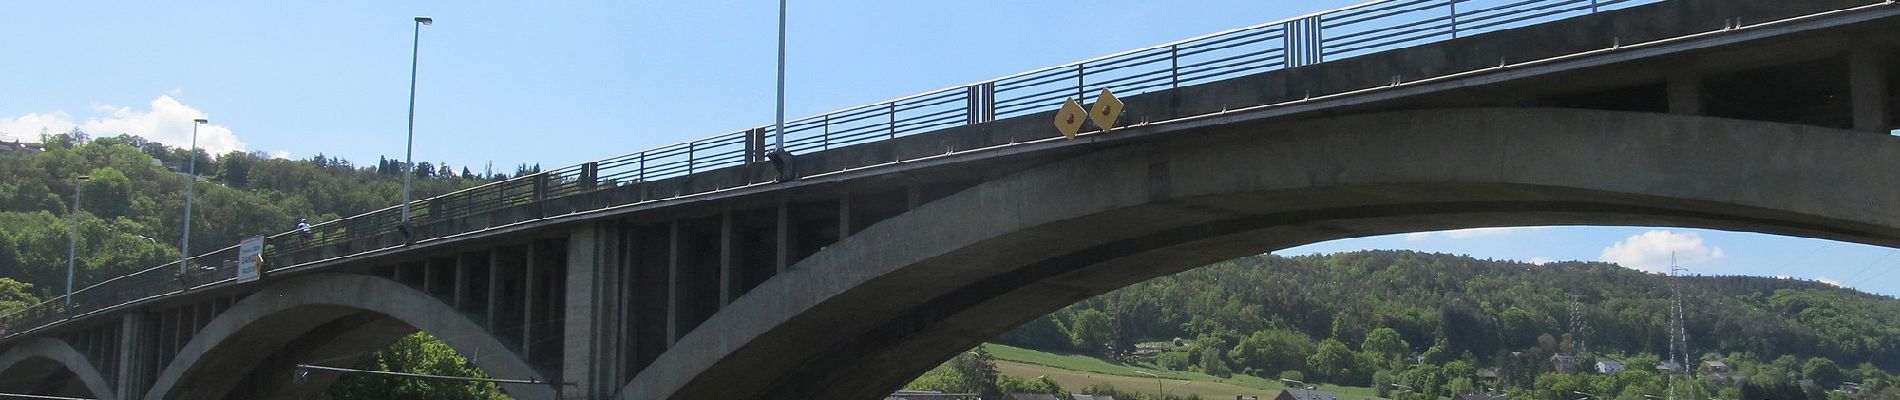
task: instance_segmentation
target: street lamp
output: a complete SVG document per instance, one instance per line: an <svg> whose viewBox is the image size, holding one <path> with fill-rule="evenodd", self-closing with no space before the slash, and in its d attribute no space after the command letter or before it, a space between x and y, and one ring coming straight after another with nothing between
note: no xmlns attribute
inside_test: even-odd
<svg viewBox="0 0 1900 400"><path fill-rule="evenodd" d="M776 93L775 152L784 152L784 105L785 79L787 0L780 0L778 32L777 87Z"/></svg>
<svg viewBox="0 0 1900 400"><path fill-rule="evenodd" d="M778 49L776 91L776 116L774 128L775 147L765 156L772 164L777 173L779 183L796 179L797 175L794 170L795 164L791 154L784 149L784 142L786 133L784 124L785 104L786 29L787 11L787 0L780 0L778 32Z"/></svg>
<svg viewBox="0 0 1900 400"><path fill-rule="evenodd" d="M187 195L185 200L180 249L181 255L179 266L179 277L181 284L188 270L187 266L190 256L189 244L190 240L192 206L196 180L195 169L195 160L198 149L196 144L198 127L208 123L207 119L200 118L193 120L192 139L192 147L188 157L188 169L185 176L187 189ZM186 288L181 285L181 290Z"/></svg>
<svg viewBox="0 0 1900 400"><path fill-rule="evenodd" d="M421 25L432 25L433 19L425 16L416 16L414 20L414 37L412 43L412 68L408 114L408 131L405 156L405 167L403 172L403 201L401 207L401 229L407 243L409 237L409 230L411 194L410 189L414 166L413 161L413 141L417 66L419 61L419 34Z"/></svg>
<svg viewBox="0 0 1900 400"><path fill-rule="evenodd" d="M75 182L73 206L69 213L69 242L68 261L66 281L66 294L64 302L65 307L70 313L72 299L75 262L77 231L77 213L79 209L81 192L79 185L90 178L86 175L79 175Z"/></svg>
<svg viewBox="0 0 1900 400"><path fill-rule="evenodd" d="M1140 370L1136 370L1136 372L1155 378L1157 382L1157 388L1158 394L1163 396L1165 399L1165 388L1164 390L1161 378L1157 375L1149 372Z"/></svg>

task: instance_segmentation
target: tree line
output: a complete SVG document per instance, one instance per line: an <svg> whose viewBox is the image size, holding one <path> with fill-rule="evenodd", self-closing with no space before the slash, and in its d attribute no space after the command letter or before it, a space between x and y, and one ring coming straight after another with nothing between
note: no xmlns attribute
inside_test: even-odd
<svg viewBox="0 0 1900 400"><path fill-rule="evenodd" d="M76 229L75 289L179 259L187 170L196 169L190 250L196 254L238 244L243 238L290 231L301 217L315 224L400 204L404 162L383 158L374 165L357 165L348 160L319 154L305 159L278 159L262 153L233 152L215 155L167 146L130 135L96 138L77 130L41 136L44 151L0 153L0 218L0 314L8 314L64 293L69 229ZM327 399L381 399L385 398L478 399L505 397L493 384L427 382L352 375L342 378L322 396ZM359 368L454 376L482 376L481 372L435 338L419 333L402 339L367 358ZM484 167L480 174L463 166L459 171L444 163L420 162L414 170L412 188L415 198L426 198L509 178L510 174ZM539 166L519 165L513 175L538 173Z"/></svg>
<svg viewBox="0 0 1900 400"><path fill-rule="evenodd" d="M1076 304L1027 323L996 338L996 342L1047 351L1081 353L1176 370L1193 370L1215 375L1242 374L1388 389L1395 383L1419 389L1405 395L1443 397L1480 390L1516 391L1525 397L1559 399L1572 390L1625 398L1666 394L1668 376L1654 369L1668 351L1672 278L1596 262L1529 263L1407 251L1364 251L1296 257L1266 255L1240 258L1126 287ZM1863 393L1900 395L1891 385L1891 371L1900 370L1900 300L1802 280L1731 276L1691 276L1673 280L1683 291L1692 369L1704 361L1723 361L1735 370L1722 380L1701 377L1689 385L1709 395L1776 392L1804 393L1805 398L1826 398L1843 383L1862 383ZM1625 373L1598 374L1586 372L1599 360L1618 360L1629 367ZM1557 371L1550 357L1561 354L1578 357L1576 372ZM1497 378L1479 378L1481 369Z"/></svg>

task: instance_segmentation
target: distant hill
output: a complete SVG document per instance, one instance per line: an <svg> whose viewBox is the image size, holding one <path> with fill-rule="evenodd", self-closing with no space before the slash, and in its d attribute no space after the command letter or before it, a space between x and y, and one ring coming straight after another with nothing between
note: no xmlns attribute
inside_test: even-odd
<svg viewBox="0 0 1900 400"><path fill-rule="evenodd" d="M1511 352L1572 353L1585 348L1592 355L1668 354L1667 330L1672 301L1669 277L1596 262L1530 263L1408 251L1363 251L1289 258L1270 255L1241 258L1133 285L1074 305L997 337L998 342L1043 350L1130 354L1138 342L1184 338L1234 347L1257 333L1270 333L1256 343L1301 343L1308 355L1315 343L1331 338L1358 348L1376 328L1391 328L1412 354L1437 352L1482 367L1497 367ZM1695 276L1681 279L1690 354L1718 353L1763 362L1786 356L1830 359L1846 370L1867 362L1887 371L1900 370L1900 300L1809 281L1741 276ZM1311 368L1298 360L1247 360L1243 350L1228 350L1235 371L1250 367L1269 368L1262 373ZM1574 307L1586 327L1580 338L1568 337ZM1305 338L1278 340L1272 338L1301 335Z"/></svg>

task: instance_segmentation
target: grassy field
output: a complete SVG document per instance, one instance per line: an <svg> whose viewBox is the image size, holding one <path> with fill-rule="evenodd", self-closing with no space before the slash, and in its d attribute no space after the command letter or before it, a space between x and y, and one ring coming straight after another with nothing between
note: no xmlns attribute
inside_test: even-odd
<svg viewBox="0 0 1900 400"><path fill-rule="evenodd" d="M1144 364L1127 364L1081 355L1049 353L997 344L984 344L984 348L996 358L999 371L1004 374L1032 379L1038 376L1046 376L1073 391L1098 383L1111 384L1118 390L1155 394L1161 391L1175 395L1197 394L1206 399L1230 399L1237 395L1259 396L1264 399L1277 394L1284 386L1280 381L1238 374L1230 378L1221 378L1196 372L1168 371ZM1375 399L1375 394L1371 388L1320 385L1321 389L1338 394L1343 399ZM1157 390L1156 379L1137 371L1148 372L1160 377L1162 389Z"/></svg>

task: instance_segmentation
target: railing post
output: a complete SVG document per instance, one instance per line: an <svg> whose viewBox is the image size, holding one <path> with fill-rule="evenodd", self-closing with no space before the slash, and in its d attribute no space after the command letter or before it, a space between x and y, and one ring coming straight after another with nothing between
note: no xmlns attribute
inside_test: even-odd
<svg viewBox="0 0 1900 400"><path fill-rule="evenodd" d="M638 155L638 165L637 180L640 182L646 182L646 151L641 151Z"/></svg>
<svg viewBox="0 0 1900 400"><path fill-rule="evenodd" d="M1451 37L1454 39L1458 38L1458 14L1456 6L1459 0L1448 0L1450 15L1450 27ZM1595 0L1592 0L1593 8L1593 14L1594 12L1594 6Z"/></svg>
<svg viewBox="0 0 1900 400"><path fill-rule="evenodd" d="M1076 70L1077 94L1076 101L1081 102L1085 97L1086 90L1085 85L1085 66L1079 62L1076 66Z"/></svg>
<svg viewBox="0 0 1900 400"><path fill-rule="evenodd" d="M1178 73L1179 63L1178 44L1170 45L1170 78L1171 88L1179 88L1179 83Z"/></svg>
<svg viewBox="0 0 1900 400"><path fill-rule="evenodd" d="M983 83L981 109L982 110L983 122L990 122L995 120L995 81Z"/></svg>
<svg viewBox="0 0 1900 400"><path fill-rule="evenodd" d="M745 132L745 146L746 150L744 159L747 164L762 161L764 152L763 139L763 127L750 129Z"/></svg>
<svg viewBox="0 0 1900 400"><path fill-rule="evenodd" d="M1599 0L1591 0L1591 13L1593 14L1599 12L1599 8L1598 10L1599 4Z"/></svg>
<svg viewBox="0 0 1900 400"><path fill-rule="evenodd" d="M1309 65L1325 61L1324 57L1321 33L1322 19L1323 15L1317 15L1286 22L1282 26L1284 41L1284 49L1283 56L1285 69Z"/></svg>
<svg viewBox="0 0 1900 400"><path fill-rule="evenodd" d="M829 150L830 141L829 140L829 118L830 114L826 114L822 117L821 136L821 147L824 149Z"/></svg>
<svg viewBox="0 0 1900 400"><path fill-rule="evenodd" d="M532 192L532 200L537 203L547 199L548 179L550 176L551 172L543 172L531 176Z"/></svg>
<svg viewBox="0 0 1900 400"><path fill-rule="evenodd" d="M887 103L887 134L888 138L894 138L896 133L895 115L896 111L895 102Z"/></svg>
<svg viewBox="0 0 1900 400"><path fill-rule="evenodd" d="M979 85L965 86L966 106L966 125L972 125L977 124L980 118L978 109Z"/></svg>
<svg viewBox="0 0 1900 400"><path fill-rule="evenodd" d="M688 142L688 148L687 152L688 156L688 174L691 174L695 172L696 158L696 147L697 141Z"/></svg>
<svg viewBox="0 0 1900 400"><path fill-rule="evenodd" d="M598 179L598 162L588 162L582 164L581 176L579 181L582 189L589 192L597 190L599 184Z"/></svg>

